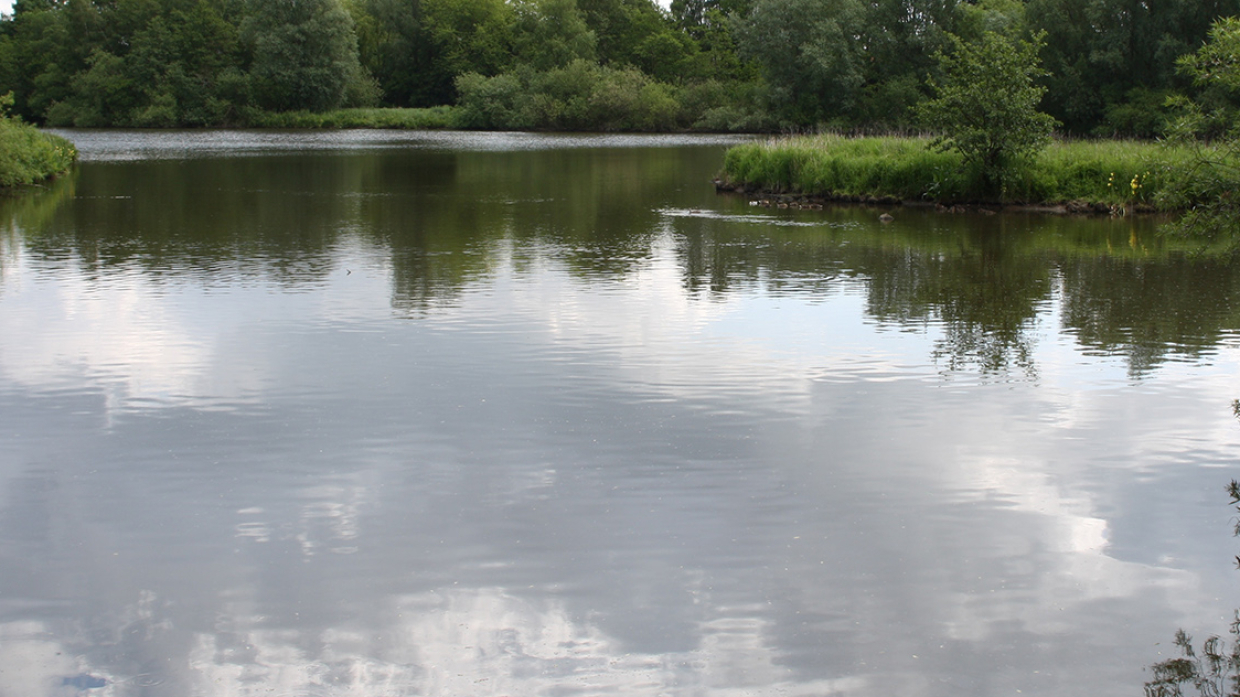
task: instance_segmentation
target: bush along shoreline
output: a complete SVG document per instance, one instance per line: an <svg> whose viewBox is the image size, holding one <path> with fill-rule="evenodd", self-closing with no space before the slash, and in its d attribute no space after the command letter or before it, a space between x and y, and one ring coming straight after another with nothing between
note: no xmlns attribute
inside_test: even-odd
<svg viewBox="0 0 1240 697"><path fill-rule="evenodd" d="M52 134L45 133L13 116L8 115L8 109L12 104L12 94L0 98L0 189L36 184L67 172L77 160L77 150L69 140Z"/></svg>
<svg viewBox="0 0 1240 697"><path fill-rule="evenodd" d="M884 205L926 205L952 210L1008 208L1064 213L1112 215L1169 211L1160 194L1173 171L1186 165L1192 154L1186 149L1159 143L1126 141L1055 142L1038 154L1010 169L1004 176L997 191L957 153L934 149L930 139L917 137L872 137L850 138L838 135L790 136L735 146L727 151L722 171L714 183L718 191L745 194L757 205L816 205L830 202Z"/></svg>

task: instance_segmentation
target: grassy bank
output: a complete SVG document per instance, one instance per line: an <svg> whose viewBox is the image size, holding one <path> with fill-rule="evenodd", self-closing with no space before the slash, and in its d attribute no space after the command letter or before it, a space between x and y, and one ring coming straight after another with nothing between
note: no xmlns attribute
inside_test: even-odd
<svg viewBox="0 0 1240 697"><path fill-rule="evenodd" d="M835 198L872 198L945 203L996 203L995 196L980 194L979 176L963 167L959 155L931 150L928 139L891 137L849 138L833 135L791 137L733 147L727 152L721 180L724 186L752 191L794 193ZM1052 204L1079 202L1109 206L1154 207L1167 172L1188 161L1189 152L1154 143L1126 141L1094 141L1086 142L1056 142L1040 154L1036 160L1016 169L1004 184L1001 203Z"/></svg>
<svg viewBox="0 0 1240 697"><path fill-rule="evenodd" d="M14 118L0 116L0 187L9 187L36 183L68 171L77 158L76 148L66 139L43 132Z"/></svg>
<svg viewBox="0 0 1240 697"><path fill-rule="evenodd" d="M361 128L374 129L442 129L455 127L455 107L443 106L417 109L407 108L365 108L343 109L318 113L306 111L288 112L269 112L255 111L244 116L248 126L260 128L321 129Z"/></svg>

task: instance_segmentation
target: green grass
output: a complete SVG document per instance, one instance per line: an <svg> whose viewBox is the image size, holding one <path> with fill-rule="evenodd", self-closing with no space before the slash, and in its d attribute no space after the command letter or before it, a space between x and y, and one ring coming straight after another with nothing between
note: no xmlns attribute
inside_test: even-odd
<svg viewBox="0 0 1240 697"><path fill-rule="evenodd" d="M727 183L773 192L842 197L873 197L948 203L993 201L997 197L980 193L979 176L964 167L958 154L931 150L929 139L901 137L848 138L836 135L790 137L732 147L726 154L722 177ZM1044 203L1089 202L1109 205L1154 204L1169 172L1188 161L1189 151L1151 142L1124 141L1055 142L1033 161L1016 168L1005 182L1001 199L1005 202Z"/></svg>
<svg viewBox="0 0 1240 697"><path fill-rule="evenodd" d="M68 171L76 160L77 152L72 143L63 138L42 132L18 119L0 116L0 186L5 187L33 184Z"/></svg>
<svg viewBox="0 0 1240 697"><path fill-rule="evenodd" d="M304 111L275 113L271 112L256 112L246 115L250 126L261 128L317 129L337 129L358 128L381 129L441 129L454 127L455 121L454 107L442 106L419 109L393 108L364 108L344 109L318 113Z"/></svg>

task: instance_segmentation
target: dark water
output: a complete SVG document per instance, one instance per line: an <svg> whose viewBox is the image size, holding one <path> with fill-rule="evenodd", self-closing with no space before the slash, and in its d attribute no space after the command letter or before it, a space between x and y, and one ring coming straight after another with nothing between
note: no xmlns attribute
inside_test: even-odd
<svg viewBox="0 0 1240 697"><path fill-rule="evenodd" d="M875 210L776 211L715 194L710 184L726 140L339 132L321 135L72 133L85 157L77 173L40 192L0 203L0 695L317 695L1137 695L1179 626L1200 637L1224 630L1239 600L1225 484L1239 474L1240 430L1229 405L1240 395L1240 267L1222 257L1157 238L1151 221L934 214L902 209L884 226Z"/></svg>

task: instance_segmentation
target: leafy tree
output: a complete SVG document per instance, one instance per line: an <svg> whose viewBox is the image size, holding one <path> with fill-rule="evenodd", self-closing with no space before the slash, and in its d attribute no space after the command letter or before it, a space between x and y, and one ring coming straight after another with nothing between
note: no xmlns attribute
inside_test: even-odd
<svg viewBox="0 0 1240 697"><path fill-rule="evenodd" d="M46 109L45 119L53 125L167 127L181 125L212 125L231 122L233 105L244 105L245 95L231 88L239 78L239 53L236 29L222 18L216 5L203 0L167 0L160 4L131 0L120 0L106 15L108 39L93 51L86 67L69 78L68 92Z"/></svg>
<svg viewBox="0 0 1240 697"><path fill-rule="evenodd" d="M96 46L90 15L92 11L83 0L74 0L61 4L54 4L48 0L19 0L15 5L12 20L3 23L3 35L0 39L0 71L0 90L13 90L15 100L14 112L29 121L42 122L51 106L67 98L71 92L70 82L75 74L85 69Z"/></svg>
<svg viewBox="0 0 1240 697"><path fill-rule="evenodd" d="M672 89L633 68L613 68L578 59L560 68L539 72L526 67L490 78L475 74L458 77L462 126L474 128L509 128L565 130L643 131L666 130L677 127L680 109Z"/></svg>
<svg viewBox="0 0 1240 697"><path fill-rule="evenodd" d="M1166 207L1184 209L1186 213L1169 228L1181 234L1210 238L1228 235L1240 240L1240 201L1237 193L1240 189L1240 131L1235 104L1240 103L1240 18L1224 18L1215 23L1210 32L1209 41L1195 53L1183 57L1179 62L1180 69L1200 88L1211 91L1215 98L1212 104L1204 104L1182 96L1171 101L1182 113L1170 132L1173 142L1189 146L1194 153L1189 164L1168 173L1169 184L1162 192L1160 203Z"/></svg>
<svg viewBox="0 0 1240 697"><path fill-rule="evenodd" d="M697 65L691 71L698 76L728 80L750 80L757 76L752 63L742 62L737 54L737 43L732 31L735 19L745 17L752 8L754 0L672 0L670 9L675 27L695 41L698 49L693 59Z"/></svg>
<svg viewBox="0 0 1240 697"><path fill-rule="evenodd" d="M172 40L177 62L167 72L168 85L177 102L179 125L205 126L229 123L235 119L235 108L246 105L250 99L240 67L240 45L238 28L226 20L221 12L228 8L206 0L198 0L191 7L175 10L170 15L170 25L175 28Z"/></svg>
<svg viewBox="0 0 1240 697"><path fill-rule="evenodd" d="M592 61L596 59L597 40L593 32L588 28L575 0L518 0L514 5L516 20L513 45L517 61L540 71L561 67L577 59Z"/></svg>
<svg viewBox="0 0 1240 697"><path fill-rule="evenodd" d="M1049 88L1044 106L1070 132L1086 134L1133 133L1133 127L1148 129L1152 125L1133 118L1164 96L1188 86L1176 70L1176 58L1197 49L1205 39L1212 22L1221 17L1240 14L1240 0L1188 0L1181 2L1147 2L1140 0L1029 0L1025 15L1030 28L1048 34L1043 57L1048 73L1043 83ZM1164 114L1151 124L1158 127Z"/></svg>
<svg viewBox="0 0 1240 697"><path fill-rule="evenodd" d="M577 4L583 15L587 25L597 38L597 50L600 63L615 67L634 66L649 70L657 66L649 64L650 49L642 46L653 40L668 47L669 41L679 46L688 46L677 40L675 28L670 19L652 0L577 0ZM670 58L674 62L681 60L682 55Z"/></svg>
<svg viewBox="0 0 1240 697"><path fill-rule="evenodd" d="M908 126L910 108L927 97L923 78L934 66L936 54L947 46L946 34L956 31L961 22L960 15L969 7L979 16L989 16L995 0L983 0L977 6L946 0L872 0L868 5L864 25L866 53L864 83L857 106L853 111L855 122L883 128L900 128ZM998 2L1018 2L1018 0L998 0Z"/></svg>
<svg viewBox="0 0 1240 697"><path fill-rule="evenodd" d="M1018 35L1025 29L1026 3L1022 0L981 0L975 4L963 3L957 6L956 29L954 33L968 41L979 41L987 31L1013 36Z"/></svg>
<svg viewBox="0 0 1240 697"><path fill-rule="evenodd" d="M865 42L857 39L863 35L866 6L859 0L757 0L749 16L736 21L734 29L741 55L758 63L771 89L773 106L789 121L800 125L846 118L855 105L865 80Z"/></svg>
<svg viewBox="0 0 1240 697"><path fill-rule="evenodd" d="M259 106L275 110L305 109L321 111L339 107L345 103L351 83L368 79L359 62L353 22L338 0L250 0L247 6L247 15L241 25L241 37L252 53L250 76Z"/></svg>
<svg viewBox="0 0 1240 697"><path fill-rule="evenodd" d="M994 32L986 32L979 43L967 43L952 35L954 51L939 54L940 77L929 82L936 96L918 106L918 112L924 123L940 134L934 143L935 147L960 153L966 165L978 171L984 194L1002 194L1003 179L1017 162L1035 154L1048 143L1056 121L1037 109L1045 89L1034 82L1043 74L1038 65L1038 52L1043 36L1035 36L1032 41L1011 39Z"/></svg>
<svg viewBox="0 0 1240 697"><path fill-rule="evenodd" d="M951 0L756 0L751 13L733 17L732 24L740 56L757 64L770 89L770 109L789 125L802 126L824 123L835 126L907 127L909 108L926 98L924 75L934 66L935 56L947 43L946 34L953 31L966 4ZM1005 0L983 0L979 8L997 4ZM991 10L977 9L983 15Z"/></svg>
<svg viewBox="0 0 1240 697"><path fill-rule="evenodd" d="M432 103L452 103L456 98L453 82L457 75L473 72L485 75L495 75L509 67L512 59L512 9L504 0L420 0L422 28L431 53L431 61L423 67L426 93Z"/></svg>
<svg viewBox="0 0 1240 697"><path fill-rule="evenodd" d="M643 37L633 49L629 57L629 63L655 79L667 82L679 82L685 78L700 77L708 73L702 71L703 66L695 60L699 51L696 43L688 35L675 31L669 25L661 24L659 28Z"/></svg>
<svg viewBox="0 0 1240 697"><path fill-rule="evenodd" d="M63 125L89 127L100 127L112 124L129 125L127 116L141 100L140 88L126 73L124 59L99 49L92 57L89 69L78 73L71 80L72 95L67 99L57 103L48 110L47 119L53 125Z"/></svg>

